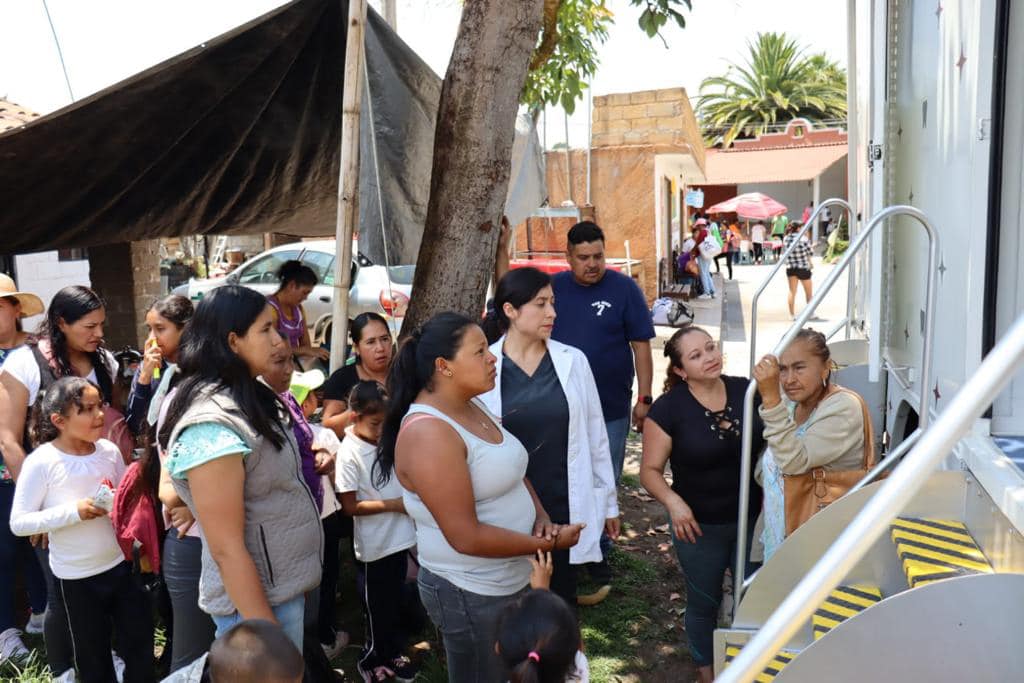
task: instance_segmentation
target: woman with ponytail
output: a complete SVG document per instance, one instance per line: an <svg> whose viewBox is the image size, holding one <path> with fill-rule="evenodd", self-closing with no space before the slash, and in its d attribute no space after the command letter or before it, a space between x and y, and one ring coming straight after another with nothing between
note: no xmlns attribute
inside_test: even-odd
<svg viewBox="0 0 1024 683"><path fill-rule="evenodd" d="M737 537L743 407L748 378L722 375L723 359L719 346L705 330L690 325L675 332L664 347L670 362L663 395L652 404L643 432L643 452L640 474L642 486L664 506L670 517L674 547L685 577L688 600L684 623L701 683L712 681L712 638L722 597L722 585L726 569L733 566ZM752 531L761 507L761 488L751 479L748 533ZM758 453L763 446L762 425L755 415L753 452ZM665 480L665 463L671 462L673 481L671 485Z"/></svg>
<svg viewBox="0 0 1024 683"><path fill-rule="evenodd" d="M404 507L414 521L421 568L418 579L420 595L427 612L443 635L450 681L499 681L503 668L494 648L498 613L525 592L531 576L530 556L537 552L568 549L578 541L582 525L543 525L535 530L535 518L548 518L525 477L529 456L520 442L503 428L475 397L494 388L496 358L490 353L484 331L470 319L454 313L440 313L404 342L388 376L390 402L372 475L382 484L395 475L402 486Z"/></svg>

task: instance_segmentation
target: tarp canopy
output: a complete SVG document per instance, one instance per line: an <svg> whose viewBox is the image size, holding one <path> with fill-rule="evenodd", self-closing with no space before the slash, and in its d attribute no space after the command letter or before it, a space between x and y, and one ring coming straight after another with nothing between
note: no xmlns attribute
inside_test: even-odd
<svg viewBox="0 0 1024 683"><path fill-rule="evenodd" d="M330 236L335 230L339 165L347 0L296 0L251 22L91 96L0 136L0 250L11 253L89 246L170 236L277 232L301 236ZM364 91L360 139L360 252L383 264L386 237L389 263L413 263L419 250L429 193L435 121L442 81L371 8L365 32L367 87ZM519 131L516 152L520 166L512 169L513 180L542 173L535 130ZM542 201L523 188L544 183L519 180L509 193L530 210ZM371 133L375 129L378 169L375 173ZM383 204L383 232L379 208Z"/></svg>

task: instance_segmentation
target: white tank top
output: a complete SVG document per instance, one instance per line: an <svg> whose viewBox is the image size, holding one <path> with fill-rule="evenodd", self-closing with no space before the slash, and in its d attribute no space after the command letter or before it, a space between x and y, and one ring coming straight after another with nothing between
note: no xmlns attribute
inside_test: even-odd
<svg viewBox="0 0 1024 683"><path fill-rule="evenodd" d="M526 534L531 534L536 513L532 498L524 483L529 455L518 439L502 428L496 419L478 402L474 401L500 430L503 438L499 444L489 443L465 429L454 420L431 406L415 403L410 406L405 419L417 414L431 415L447 422L459 434L466 446L467 460L475 501L477 519L482 523ZM403 499L407 513L415 522L419 562L425 568L460 588L480 595L501 596L514 594L528 585L531 568L527 557L499 558L485 558L458 553L447 541L430 512L417 494L403 488Z"/></svg>

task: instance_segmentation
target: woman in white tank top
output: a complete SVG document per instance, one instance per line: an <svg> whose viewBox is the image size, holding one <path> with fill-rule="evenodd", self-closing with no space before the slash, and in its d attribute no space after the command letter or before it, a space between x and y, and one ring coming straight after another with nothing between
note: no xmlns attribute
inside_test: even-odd
<svg viewBox="0 0 1024 683"><path fill-rule="evenodd" d="M415 523L420 564L419 591L428 613L443 635L450 681L505 681L494 647L497 618L503 607L529 586L530 565L527 559L539 550L566 549L578 542L581 525L552 525L525 478L528 456L521 443L501 427L474 397L491 390L495 381L495 357L490 353L484 333L473 321L456 313L439 313L405 341L391 369L388 384L391 401L373 476L385 479L395 475L403 487L405 508Z"/></svg>

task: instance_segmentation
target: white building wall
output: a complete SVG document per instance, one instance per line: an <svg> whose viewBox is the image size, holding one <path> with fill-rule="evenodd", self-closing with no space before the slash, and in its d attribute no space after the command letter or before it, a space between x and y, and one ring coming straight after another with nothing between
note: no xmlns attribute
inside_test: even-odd
<svg viewBox="0 0 1024 683"><path fill-rule="evenodd" d="M90 285L88 260L60 261L57 250L15 256L15 277L20 290L30 292L39 296L47 306L54 295L62 288L69 285ZM24 326L27 331L33 331L42 320L44 316L33 316L25 320Z"/></svg>

